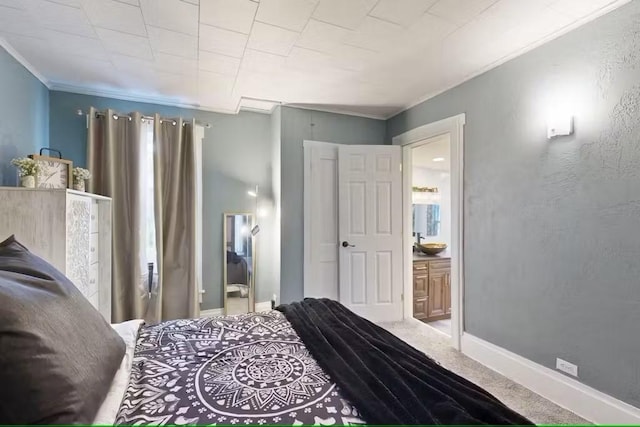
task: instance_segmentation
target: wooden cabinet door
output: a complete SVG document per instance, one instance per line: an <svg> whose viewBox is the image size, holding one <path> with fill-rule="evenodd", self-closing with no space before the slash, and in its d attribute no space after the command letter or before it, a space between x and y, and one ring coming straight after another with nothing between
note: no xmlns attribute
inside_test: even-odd
<svg viewBox="0 0 640 427"><path fill-rule="evenodd" d="M424 270L414 270L413 283L413 317L420 320L427 318L427 308L428 276L428 272Z"/></svg>
<svg viewBox="0 0 640 427"><path fill-rule="evenodd" d="M428 299L425 295L424 297L420 297L414 298L413 311L413 317L419 320L427 319L427 313Z"/></svg>
<svg viewBox="0 0 640 427"><path fill-rule="evenodd" d="M429 318L446 316L446 280L447 272L442 270L435 270L429 272L428 297L428 306L427 317Z"/></svg>
<svg viewBox="0 0 640 427"><path fill-rule="evenodd" d="M449 272L448 272L446 273L445 274L445 313L450 315L451 313L451 276Z"/></svg>

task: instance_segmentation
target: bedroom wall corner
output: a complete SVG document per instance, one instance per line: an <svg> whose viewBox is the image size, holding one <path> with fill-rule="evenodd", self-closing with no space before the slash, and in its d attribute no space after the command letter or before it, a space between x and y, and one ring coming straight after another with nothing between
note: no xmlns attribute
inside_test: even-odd
<svg viewBox="0 0 640 427"><path fill-rule="evenodd" d="M640 1L633 1L554 40L397 115L387 121L387 140L408 130L460 113L466 113L464 136L464 223L465 332L553 370L558 357L579 366L578 381L636 407L640 407L638 388L640 360L638 277L640 273L637 257L640 238L640 156L638 111L640 104L640 32ZM547 140L547 112L558 103L570 104L575 126L574 135Z"/></svg>
<svg viewBox="0 0 640 427"><path fill-rule="evenodd" d="M16 168L10 164L11 159L37 153L39 149L49 145L49 89L4 49L0 45L0 111L0 186L14 186L18 184ZM1 239L7 236L0 236Z"/></svg>

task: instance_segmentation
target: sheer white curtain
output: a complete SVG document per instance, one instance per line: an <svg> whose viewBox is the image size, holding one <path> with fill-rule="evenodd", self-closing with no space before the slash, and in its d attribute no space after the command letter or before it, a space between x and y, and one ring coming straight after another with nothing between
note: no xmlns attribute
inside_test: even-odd
<svg viewBox="0 0 640 427"><path fill-rule="evenodd" d="M154 173L153 152L154 148L153 141L153 136L154 128L153 121L148 119L143 119L141 126L140 140L139 181L140 203L141 207L139 211L140 217L140 226L139 237L141 244L139 256L140 270L142 274L142 278L143 284L148 293L154 292L157 282L157 259L156 238L154 204ZM151 282L149 275L152 270Z"/></svg>

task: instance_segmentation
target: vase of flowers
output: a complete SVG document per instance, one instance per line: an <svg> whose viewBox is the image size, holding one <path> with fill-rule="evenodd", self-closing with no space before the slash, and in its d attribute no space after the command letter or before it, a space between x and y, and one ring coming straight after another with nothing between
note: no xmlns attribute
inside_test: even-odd
<svg viewBox="0 0 640 427"><path fill-rule="evenodd" d="M89 170L79 167L74 167L72 171L73 175L73 189L79 191L85 191L85 181L91 178L91 174Z"/></svg>
<svg viewBox="0 0 640 427"><path fill-rule="evenodd" d="M21 158L16 158L12 159L11 164L17 167L20 178L20 186L27 188L35 188L36 180L36 176L39 170L39 166L37 162L33 159L26 157Z"/></svg>

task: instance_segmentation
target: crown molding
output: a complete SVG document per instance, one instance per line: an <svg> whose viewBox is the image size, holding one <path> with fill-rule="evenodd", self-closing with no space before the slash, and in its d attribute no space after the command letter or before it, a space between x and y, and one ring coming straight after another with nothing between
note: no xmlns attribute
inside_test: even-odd
<svg viewBox="0 0 640 427"><path fill-rule="evenodd" d="M43 76L36 68L19 53L13 47L4 37L0 37L0 46L6 50L8 54L24 67L47 88L51 89L50 85L50 81Z"/></svg>
<svg viewBox="0 0 640 427"><path fill-rule="evenodd" d="M313 104L302 106L298 104L292 103L283 103L280 105L287 107L306 110L323 112L337 114L366 118L380 120L386 120L386 117L381 115L375 115L342 110L339 109L325 108L320 105L313 105ZM392 114L396 115L397 113Z"/></svg>
<svg viewBox="0 0 640 427"><path fill-rule="evenodd" d="M103 97L128 101L153 104L188 109L226 114L238 114L238 108L232 110L194 104L185 103L158 97L152 97L110 90L94 89L62 83L53 82L50 86L50 90L93 96Z"/></svg>
<svg viewBox="0 0 640 427"><path fill-rule="evenodd" d="M618 0L584 17L583 17L545 37L495 61L479 70L440 90L424 95L412 102L407 104L396 112L385 118L385 120L391 119L397 115L418 105L464 83L484 73L551 41L576 29L630 2L632 0Z"/></svg>

